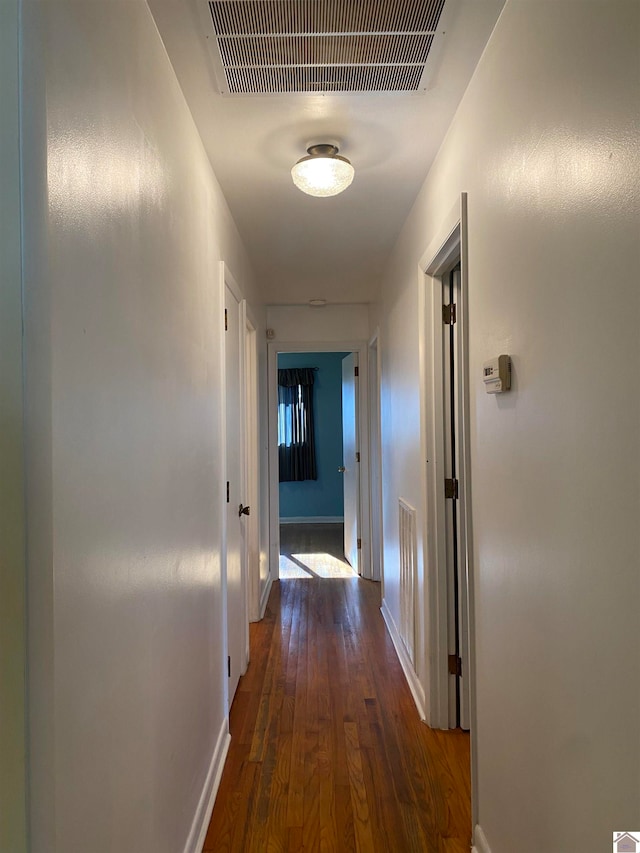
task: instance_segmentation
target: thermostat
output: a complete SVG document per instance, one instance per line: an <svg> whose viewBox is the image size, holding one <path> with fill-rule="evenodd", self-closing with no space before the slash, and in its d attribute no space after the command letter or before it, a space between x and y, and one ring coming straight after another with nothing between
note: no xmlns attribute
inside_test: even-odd
<svg viewBox="0 0 640 853"><path fill-rule="evenodd" d="M485 384L486 392L491 394L500 393L510 390L511 386L511 359L509 355L501 355L484 363L483 368L483 380Z"/></svg>

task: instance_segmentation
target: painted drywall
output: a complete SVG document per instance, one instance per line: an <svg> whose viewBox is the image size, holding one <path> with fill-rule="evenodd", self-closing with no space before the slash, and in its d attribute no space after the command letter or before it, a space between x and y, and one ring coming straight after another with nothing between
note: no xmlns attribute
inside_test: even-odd
<svg viewBox="0 0 640 853"><path fill-rule="evenodd" d="M344 512L343 479L337 468L343 464L342 449L342 359L348 354L339 352L326 353L279 353L278 358L278 368L317 367L314 383L314 416L317 480L279 483L280 519L293 517L341 518Z"/></svg>
<svg viewBox="0 0 640 853"><path fill-rule="evenodd" d="M367 305L327 305L323 307L313 307L305 305L295 305L293 306L269 306L267 310L267 327L273 331L273 340L277 342L318 342L323 343L368 340L369 334L369 309Z"/></svg>
<svg viewBox="0 0 640 853"><path fill-rule="evenodd" d="M388 269L377 316L381 325L385 593L390 609L398 616L397 499L402 495L419 508L421 527L425 517L422 484L428 462L420 457L419 412L419 261L425 252L447 236L442 230L462 191L468 191L472 487L476 599L478 819L492 853L596 853L610 844L612 830L638 824L640 796L640 644L637 640L640 608L639 482L640 403L636 391L640 352L639 227L638 72L640 5L622 0L540 3L535 0L517 0L507 4L439 154L400 237ZM506 351L514 357L514 389L503 397L485 395L481 378L482 361Z"/></svg>
<svg viewBox="0 0 640 853"><path fill-rule="evenodd" d="M224 259L249 299L256 301L252 271L145 2L70 2L30 3L24 2L25 239L29 584L30 600L31 849L36 853L98 853L194 851L226 743L224 634L221 541L223 493L220 259Z"/></svg>
<svg viewBox="0 0 640 853"><path fill-rule="evenodd" d="M0 3L0 101L2 105L2 121L0 125L0 268L3 272L0 290L0 688L0 820L0 851L26 852L25 638L25 601L26 579L24 493L22 303L19 74L19 6L17 0Z"/></svg>

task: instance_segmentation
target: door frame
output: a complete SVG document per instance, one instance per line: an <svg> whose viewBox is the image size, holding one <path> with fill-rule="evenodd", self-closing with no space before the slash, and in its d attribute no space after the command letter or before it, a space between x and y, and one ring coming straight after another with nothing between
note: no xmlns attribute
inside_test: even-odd
<svg viewBox="0 0 640 853"><path fill-rule="evenodd" d="M468 647L470 707L472 808L474 824L478 813L476 676L473 538L471 509L470 398L468 306L469 302L467 193L463 193L445 218L419 263L420 368L421 402L421 454L425 462L422 484L426 532L423 543L426 574L423 605L428 631L427 689L428 693L427 722L434 728L449 729L448 625L445 503L443 486L444 468L443 358L442 277L459 258L461 268L458 336L463 354L459 367L461 405L459 415L459 510L464 519L464 550L465 570L462 574L466 587L468 606Z"/></svg>
<svg viewBox="0 0 640 853"><path fill-rule="evenodd" d="M446 528L446 555L448 595L448 625L449 655L457 653L461 660L463 679L449 673L448 680L449 728L456 728L459 719L460 725L466 720L468 730L469 650L468 619L468 561L466 496L469 490L466 460L464 454L464 442L469 440L464 431L465 386L463 380L463 367L466 357L464 334L467 323L467 305L461 287L460 255L456 255L447 269L432 279L434 306L433 322L434 342L442 356L442 376L436 386L434 403L441 411L444 423L443 436L443 448L446 476L455 476L459 485L459 500L443 500L441 490L439 497L444 505ZM457 316L454 325L446 326L435 312L437 304L449 304L450 298L447 289L454 293Z"/></svg>
<svg viewBox="0 0 640 853"><path fill-rule="evenodd" d="M380 392L381 363L380 342L380 330L377 326L368 344L369 418L368 425L369 433L370 467L370 499L369 503L371 542L371 574L373 580L380 581L382 585L381 594L384 601L384 562L382 496L382 458Z"/></svg>
<svg viewBox="0 0 640 853"><path fill-rule="evenodd" d="M256 621L260 620L259 601L260 568L259 455L259 388L258 369L257 324L245 299L243 307L245 366L243 375L245 384L245 451L243 459L244 469L243 475L246 498L251 510L246 523L247 528L246 545L247 607L248 621ZM247 645L247 660L249 660L249 646ZM247 630L247 643L249 635Z"/></svg>
<svg viewBox="0 0 640 853"><path fill-rule="evenodd" d="M359 504L358 511L360 535L362 542L360 571L363 578L371 579L370 519L368 510L370 490L369 474L368 395L368 376L367 341L316 342L270 341L268 345L268 393L269 477L269 540L269 580L265 593L267 597L272 581L279 579L280 534L279 527L279 494L277 426L277 358L279 353L296 352L357 352L359 369L358 400L358 417L357 432L360 451L359 482Z"/></svg>
<svg viewBox="0 0 640 853"><path fill-rule="evenodd" d="M223 690L225 714L228 718L230 708L227 663L229 652L228 639L227 552L228 537L226 484L227 476L227 439L226 366L226 346L225 331L223 327L221 337L221 349L222 404L220 413L221 431L221 446L223 454L223 467L224 474L220 484L222 545L221 568L223 615L223 653L222 660ZM246 407L245 342L247 306L241 289L225 261L221 260L219 264L219 287L220 315L224 324L226 287L227 286L239 304L239 344L238 349L240 386L239 393L239 417L241 433L239 443L242 488L246 488ZM243 612L240 616L243 620L243 658L240 663L240 674L245 674L248 665L249 635L247 564L243 554L241 570Z"/></svg>

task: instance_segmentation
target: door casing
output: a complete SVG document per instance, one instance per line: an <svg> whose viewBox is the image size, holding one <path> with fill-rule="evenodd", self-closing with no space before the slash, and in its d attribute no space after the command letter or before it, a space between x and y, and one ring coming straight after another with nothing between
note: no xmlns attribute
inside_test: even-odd
<svg viewBox="0 0 640 853"><path fill-rule="evenodd" d="M243 479L244 477L246 499L250 507L250 515L245 520L245 533L247 592L248 621L256 621L260 618L259 605L260 565L260 540L259 469L259 403L257 325L245 300L244 302L245 344L245 446ZM250 652L247 647L247 659Z"/></svg>
<svg viewBox="0 0 640 853"><path fill-rule="evenodd" d="M457 258L461 264L459 322L458 335L461 339L463 353L468 353L468 327L466 323L469 290L468 277L468 248L467 193L463 194L444 218L419 263L420 367L421 405L421 454L425 465L422 480L425 534L423 538L423 557L425 569L423 596L419 602L426 646L429 651L423 670L425 689L429 699L425 712L427 722L434 728L448 729L449 724L448 626L445 504L443 483L444 425L442 389L443 366L442 361L442 275L452 268ZM459 460L461 467L458 506L464 521L465 580L468 604L468 650L471 750L472 811L474 823L478 813L475 638L471 496L470 423L470 383L468 363L464 358L460 364L460 437Z"/></svg>
<svg viewBox="0 0 640 853"><path fill-rule="evenodd" d="M358 454L358 419L357 403L359 395L358 360L357 353L352 352L342 360L342 424L343 448L342 471L344 502L344 556L357 573L361 571L361 562L357 540L360 534L361 516L361 509L359 493L359 472L360 464Z"/></svg>
<svg viewBox="0 0 640 853"><path fill-rule="evenodd" d="M380 333L377 327L368 343L369 415L370 501L369 505L370 517L372 579L382 583L381 595L384 601L384 557L382 501L382 457L381 434L380 385L381 367Z"/></svg>
<svg viewBox="0 0 640 853"><path fill-rule="evenodd" d="M447 326L442 324L439 317L434 316L434 341L442 341L443 371L440 387L436 389L436 398L442 397L442 409L445 425L443 436L444 448L445 477L454 477L459 483L460 499L445 499L446 549L448 600L448 626L449 654L460 657L462 676L449 672L449 727L454 729L458 725L469 730L468 587L466 575L468 570L467 549L467 518L464 499L468 481L463 450L465 437L462 430L463 388L462 369L465 362L464 335L467 307L461 291L459 257L455 260L456 270L447 272L440 277L440 305L454 303L457 314L456 322Z"/></svg>

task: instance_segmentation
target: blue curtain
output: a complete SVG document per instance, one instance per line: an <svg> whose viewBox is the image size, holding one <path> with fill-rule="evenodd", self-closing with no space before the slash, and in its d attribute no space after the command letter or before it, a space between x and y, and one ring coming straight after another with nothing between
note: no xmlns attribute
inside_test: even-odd
<svg viewBox="0 0 640 853"><path fill-rule="evenodd" d="M314 434L313 397L314 369L310 368L278 369L278 428L279 478L281 482L311 480L317 480Z"/></svg>

